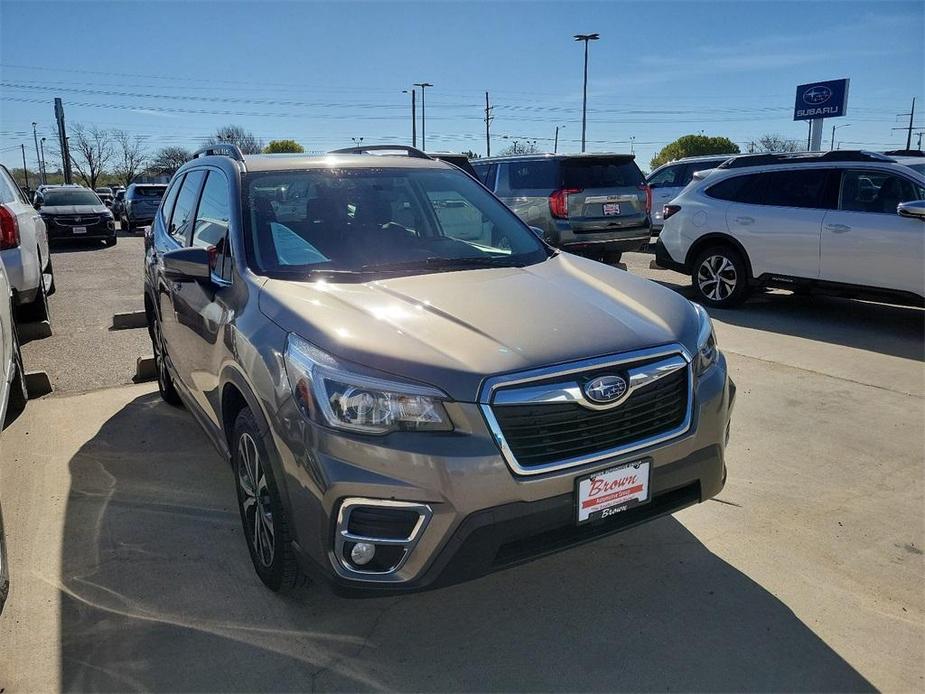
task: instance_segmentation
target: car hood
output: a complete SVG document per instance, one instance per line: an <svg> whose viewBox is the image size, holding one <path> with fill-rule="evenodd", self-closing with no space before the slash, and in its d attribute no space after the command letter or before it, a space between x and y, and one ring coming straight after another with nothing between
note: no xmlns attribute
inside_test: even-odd
<svg viewBox="0 0 925 694"><path fill-rule="evenodd" d="M545 262L522 268L491 268L384 279L361 284L268 280L260 291L259 305L262 312L286 331L295 333L337 357L404 378L436 386L458 401L476 402L481 382L489 376L678 342L695 349L698 317L689 301L662 286L601 263L561 253Z"/></svg>
<svg viewBox="0 0 925 694"><path fill-rule="evenodd" d="M102 205L72 205L44 206L40 208L40 213L47 215L81 215L102 214L109 211L107 207Z"/></svg>

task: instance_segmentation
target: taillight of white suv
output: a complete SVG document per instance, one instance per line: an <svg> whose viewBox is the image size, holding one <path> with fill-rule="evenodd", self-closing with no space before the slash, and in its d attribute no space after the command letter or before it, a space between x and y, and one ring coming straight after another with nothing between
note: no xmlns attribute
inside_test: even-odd
<svg viewBox="0 0 925 694"><path fill-rule="evenodd" d="M0 250L4 250L20 246L20 235L18 221L16 216L6 205L0 205Z"/></svg>
<svg viewBox="0 0 925 694"><path fill-rule="evenodd" d="M663 220L666 221L672 216L681 210L681 205L667 204L663 206Z"/></svg>

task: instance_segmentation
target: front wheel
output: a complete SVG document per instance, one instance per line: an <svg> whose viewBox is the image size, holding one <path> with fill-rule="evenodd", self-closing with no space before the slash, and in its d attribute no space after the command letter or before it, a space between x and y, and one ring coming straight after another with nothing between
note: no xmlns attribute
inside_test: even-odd
<svg viewBox="0 0 925 694"><path fill-rule="evenodd" d="M169 404L176 407L182 406L182 402L174 384L167 365L166 349L162 335L160 323L158 317L153 317L151 321L151 337L154 356L155 368L159 392L163 400Z"/></svg>
<svg viewBox="0 0 925 694"><path fill-rule="evenodd" d="M613 252L604 252L602 259L605 264L612 265L616 265L620 263L622 259L622 252L618 251Z"/></svg>
<svg viewBox="0 0 925 694"><path fill-rule="evenodd" d="M718 246L707 249L698 255L692 269L692 281L697 300L701 303L713 307L723 308L735 306L744 301L748 293L748 274L746 265L740 253L729 246Z"/></svg>
<svg viewBox="0 0 925 694"><path fill-rule="evenodd" d="M103 242L104 246L109 247L113 246L117 244L117 236L114 234L113 236L103 240Z"/></svg>
<svg viewBox="0 0 925 694"><path fill-rule="evenodd" d="M19 316L22 321L27 323L48 321L50 324L50 310L48 302L48 292L45 277L45 273L41 273L39 286L37 294L34 300L28 304L21 306L19 310Z"/></svg>
<svg viewBox="0 0 925 694"><path fill-rule="evenodd" d="M128 216L124 216L122 220L122 224L121 225L123 230L127 233L134 233L134 228L132 223Z"/></svg>
<svg viewBox="0 0 925 694"><path fill-rule="evenodd" d="M240 514L249 551L256 572L263 583L273 591L287 591L303 584L305 580L294 557L287 518L266 449L254 416L250 409L246 407L237 414L232 438L234 470Z"/></svg>

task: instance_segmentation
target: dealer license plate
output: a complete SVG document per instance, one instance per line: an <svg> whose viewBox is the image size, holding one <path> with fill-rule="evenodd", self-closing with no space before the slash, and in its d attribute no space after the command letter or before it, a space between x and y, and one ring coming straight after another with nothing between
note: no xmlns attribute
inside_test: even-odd
<svg viewBox="0 0 925 694"><path fill-rule="evenodd" d="M614 216L620 214L620 207L619 203L603 203L603 214L606 216Z"/></svg>
<svg viewBox="0 0 925 694"><path fill-rule="evenodd" d="M86 227L82 226L77 226L72 228L73 233L76 234L85 234L87 231Z"/></svg>
<svg viewBox="0 0 925 694"><path fill-rule="evenodd" d="M649 500L650 474L651 460L640 460L632 463L609 469L578 479L576 486L577 523L581 524L605 518L638 505L645 503Z"/></svg>

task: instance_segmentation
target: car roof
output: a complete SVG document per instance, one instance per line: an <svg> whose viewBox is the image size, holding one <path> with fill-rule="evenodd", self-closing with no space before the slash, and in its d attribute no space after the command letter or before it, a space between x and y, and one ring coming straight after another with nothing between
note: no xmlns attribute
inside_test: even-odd
<svg viewBox="0 0 925 694"><path fill-rule="evenodd" d="M425 168L438 169L448 169L449 165L434 159L411 157L404 155L370 154L331 154L315 155L293 154L262 154L258 155L244 155L243 164L247 172L311 169L344 168L360 168L379 167L417 169ZM191 161L200 162L214 158L209 155Z"/></svg>

